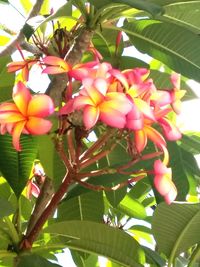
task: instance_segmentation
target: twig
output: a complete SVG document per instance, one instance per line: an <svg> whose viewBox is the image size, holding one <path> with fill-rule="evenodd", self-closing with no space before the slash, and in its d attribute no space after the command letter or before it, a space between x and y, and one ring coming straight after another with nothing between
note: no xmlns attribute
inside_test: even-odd
<svg viewBox="0 0 200 267"><path fill-rule="evenodd" d="M86 182L81 180L75 179L77 182L78 183L83 186L91 190L96 191L114 191L119 189L131 183L136 182L146 177L146 173L145 175L141 175L137 177L132 178L127 180L112 187L108 187L100 185L96 185L90 184Z"/></svg>
<svg viewBox="0 0 200 267"><path fill-rule="evenodd" d="M94 152L101 148L101 146L105 144L106 141L110 138L113 133L113 129L111 129L109 133L109 131L107 132L100 138L90 147L80 156L82 162L83 161L87 159L87 158L91 157Z"/></svg>
<svg viewBox="0 0 200 267"><path fill-rule="evenodd" d="M16 35L14 39L10 41L0 53L0 57L5 55L9 55L13 53L16 49L16 47L17 43L21 44L21 43L24 39L25 38L24 33L24 29L26 25L26 22L31 18L37 15L40 10L44 0L37 0L35 4L29 14L26 20L24 25L17 35Z"/></svg>

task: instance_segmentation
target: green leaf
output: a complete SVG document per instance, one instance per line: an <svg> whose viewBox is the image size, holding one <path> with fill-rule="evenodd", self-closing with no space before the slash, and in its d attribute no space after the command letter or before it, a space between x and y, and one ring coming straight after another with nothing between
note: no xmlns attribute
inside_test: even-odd
<svg viewBox="0 0 200 267"><path fill-rule="evenodd" d="M2 35L0 35L0 46L4 46L5 45L9 42L10 38L10 37Z"/></svg>
<svg viewBox="0 0 200 267"><path fill-rule="evenodd" d="M132 226L132 227L128 229L128 232L134 233L133 234L136 238L136 240L144 239L145 240L149 243L152 244L153 242L152 235L151 237L152 232L151 234L151 229L143 225L136 225Z"/></svg>
<svg viewBox="0 0 200 267"><path fill-rule="evenodd" d="M102 1L94 0L89 0L90 3L94 5L97 9L101 8L110 4L117 3L121 4L125 4L129 6L137 9L146 11L153 15L160 14L164 11L159 5L153 3L149 3L149 1L143 0L100 0Z"/></svg>
<svg viewBox="0 0 200 267"><path fill-rule="evenodd" d="M24 35L25 35L25 36L28 41L34 32L36 30L31 26L29 24L25 23L25 25L24 25L22 30Z"/></svg>
<svg viewBox="0 0 200 267"><path fill-rule="evenodd" d="M148 263L155 264L157 266L163 267L166 266L166 261L155 251L147 247L143 246L142 247L144 251L146 256L146 260Z"/></svg>
<svg viewBox="0 0 200 267"><path fill-rule="evenodd" d="M5 199L0 197L0 219L6 216L8 216L14 212L14 209L12 205L9 201Z"/></svg>
<svg viewBox="0 0 200 267"><path fill-rule="evenodd" d="M169 5L164 7L165 11L164 16L158 18L161 20L170 22L181 26L186 28L195 33L199 33L200 31L200 22L199 18L200 14L200 2L198 1L193 1L187 2L183 1L175 4Z"/></svg>
<svg viewBox="0 0 200 267"><path fill-rule="evenodd" d="M111 2L113 2L117 3L126 4L130 6L131 7L141 10L143 10L153 15L161 14L165 11L164 10L161 6L158 5L145 0L115 0Z"/></svg>
<svg viewBox="0 0 200 267"><path fill-rule="evenodd" d="M198 134L192 133L193 134L183 135L180 141L179 142L181 147L185 150L195 155L200 154L200 136Z"/></svg>
<svg viewBox="0 0 200 267"><path fill-rule="evenodd" d="M3 4L9 4L9 1L7 0L0 0L0 3Z"/></svg>
<svg viewBox="0 0 200 267"><path fill-rule="evenodd" d="M139 67L141 67L149 69L149 65L145 62L139 59L133 57L127 56L121 56L119 59L119 67L121 70L134 68Z"/></svg>
<svg viewBox="0 0 200 267"><path fill-rule="evenodd" d="M116 190L109 191L105 191L106 197L109 202L113 207L117 207L120 202L125 196L127 192L127 187L123 187L123 188ZM113 185L114 187L114 184Z"/></svg>
<svg viewBox="0 0 200 267"><path fill-rule="evenodd" d="M177 72L182 73L184 76L200 81L200 55L198 47L200 46L200 37L186 29L179 26L168 23L162 23L157 21L149 20L141 20L139 21L130 22L124 24L123 30L127 33L134 46L140 51L144 53L147 53L151 56L159 60Z"/></svg>
<svg viewBox="0 0 200 267"><path fill-rule="evenodd" d="M19 197L26 184L29 177L33 165L33 161L35 160L37 153L37 146L34 138L28 135L21 135L20 142L22 147L22 151L18 152L13 148L12 141L12 137L9 135L0 135L0 146L1 150L0 157L0 170L4 177L7 181L13 190L17 197Z"/></svg>
<svg viewBox="0 0 200 267"><path fill-rule="evenodd" d="M91 192L89 193L80 195L80 196L66 200L61 203L58 208L58 219L59 221L68 220L84 220L97 221L101 222L103 217L104 211L103 193L101 192Z"/></svg>
<svg viewBox="0 0 200 267"><path fill-rule="evenodd" d="M200 233L199 229L200 225L200 204L178 203L174 203L170 205L163 203L159 204L154 213L152 223L152 231L158 247L159 251L163 252L170 260L169 267L172 262L176 256L185 251L195 244L200 242Z"/></svg>
<svg viewBox="0 0 200 267"><path fill-rule="evenodd" d="M32 4L30 0L20 0L20 2L22 6L26 13L28 13L32 7Z"/></svg>
<svg viewBox="0 0 200 267"><path fill-rule="evenodd" d="M59 157L54 145L53 141L52 136L48 135L42 135L37 137L38 147L38 154L39 160L40 160L46 174L48 176L52 179L53 179L54 185L57 187L61 182L66 172L66 169L62 161Z"/></svg>
<svg viewBox="0 0 200 267"><path fill-rule="evenodd" d="M167 147L169 151L170 159L169 165L172 169L172 178L177 188L178 194L176 200L182 201L186 199L186 195L188 194L189 189L189 185L187 176L187 172L185 166L187 159L188 158L183 158L182 152L183 152L178 145L174 142L168 142Z"/></svg>
<svg viewBox="0 0 200 267"><path fill-rule="evenodd" d="M0 57L0 103L4 101L8 100L12 98L12 90L14 85L15 79L15 74L13 73L9 73L8 74L6 65L10 62L12 61L12 60L10 56L3 56L5 57Z"/></svg>
<svg viewBox="0 0 200 267"><path fill-rule="evenodd" d="M31 255L26 255L20 256L18 257L18 261L16 267L29 267L27 266L36 267L40 267L38 266L47 267L61 267L60 265L56 264L50 262L44 258L38 255L34 254L29 254Z"/></svg>
<svg viewBox="0 0 200 267"><path fill-rule="evenodd" d="M137 200L132 197L130 193L123 198L123 199L118 206L118 209L123 212L127 215L134 218L142 219L146 218L146 212L144 206Z"/></svg>
<svg viewBox="0 0 200 267"><path fill-rule="evenodd" d="M136 267L143 266L144 260L144 254L139 245L133 238L124 232L118 229L113 228L103 224L93 222L85 221L67 221L53 224L49 226L43 230L45 233L49 233L57 235L61 235L64 237L70 238L70 241L66 242L66 246L75 250L77 250L104 256L109 258L114 261L128 267Z"/></svg>

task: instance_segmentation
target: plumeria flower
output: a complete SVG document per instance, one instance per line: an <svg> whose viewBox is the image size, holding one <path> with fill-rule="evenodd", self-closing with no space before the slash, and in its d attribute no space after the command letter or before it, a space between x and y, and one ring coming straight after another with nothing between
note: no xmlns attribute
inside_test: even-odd
<svg viewBox="0 0 200 267"><path fill-rule="evenodd" d="M48 133L52 126L52 123L44 118L48 116L54 112L54 105L50 97L46 95L42 94L31 96L30 92L26 86L22 82L18 82L13 90L13 99L14 103L4 103L0 105L0 114L1 134L8 133L12 134L13 138L13 145L16 150L20 151L21 149L19 140L22 133L36 135L40 135Z"/></svg>
<svg viewBox="0 0 200 267"><path fill-rule="evenodd" d="M94 79L90 78L87 78L82 81L83 87L80 92L78 96L77 96L67 104L67 110L64 106L61 111L62 115L66 113L62 111L64 110L72 111L73 110L83 110L83 122L86 128L87 129L91 129L97 122L99 120L108 125L112 127L120 128L124 128L126 121L126 114L130 111L132 107L131 103L125 94L117 92L107 92L108 88L108 84L106 80L102 78L98 78Z"/></svg>
<svg viewBox="0 0 200 267"><path fill-rule="evenodd" d="M154 163L154 174L155 172L154 184L157 191L164 197L165 201L167 204L171 204L175 199L177 195L177 190L172 180L172 172L171 168L167 168L165 164L160 160L156 160Z"/></svg>
<svg viewBox="0 0 200 267"><path fill-rule="evenodd" d="M181 110L181 100L184 95L185 95L186 91L184 90L180 90L180 75L176 73L175 73L171 75L171 82L174 87L172 90L158 90L151 96L151 100L153 104L162 107L170 104L172 108L176 114L180 114Z"/></svg>
<svg viewBox="0 0 200 267"><path fill-rule="evenodd" d="M15 72L21 70L22 70L22 77L23 81L28 81L29 77L29 71L32 66L38 62L38 59L25 59L25 58L20 47L18 45L17 47L20 53L23 60L21 61L12 62L7 65L7 71L10 72Z"/></svg>
<svg viewBox="0 0 200 267"><path fill-rule="evenodd" d="M43 64L45 64L46 65L42 73L53 74L57 74L64 73L68 74L71 78L75 78L77 80L81 80L89 75L90 72L92 67L96 66L99 63L96 61L89 62L87 63L83 63L77 64L73 66L62 59L58 57L54 56L45 56L47 57L43 58Z"/></svg>

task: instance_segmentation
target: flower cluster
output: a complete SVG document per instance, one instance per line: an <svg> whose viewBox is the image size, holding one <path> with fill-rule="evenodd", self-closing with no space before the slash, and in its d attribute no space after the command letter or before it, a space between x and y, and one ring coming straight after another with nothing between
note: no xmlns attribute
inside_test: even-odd
<svg viewBox="0 0 200 267"><path fill-rule="evenodd" d="M180 83L180 76L177 74L171 74L172 89L158 90L155 86L152 80L148 78L149 74L148 70L144 68L138 68L121 71L115 69L108 63L91 62L89 63L76 65L72 67L63 60L53 56L43 58L46 66L42 73L54 74L65 73L68 75L70 80L75 79L80 81L82 85L78 95L72 96L60 110L60 115L66 115L81 110L83 115L83 123L86 129L92 129L99 121L109 126L133 132L134 139L133 142L138 154L141 153L146 147L148 139L152 141L156 146L164 152L164 159L162 163L160 160L155 161L154 170L155 177L154 182L156 188L165 199L167 203L171 203L176 197L177 192L175 186L172 181L171 169L167 168L168 160L168 153L165 139L172 141L177 140L181 138L181 133L178 128L168 117L169 113L173 112L180 114L180 99L184 96L185 91L179 89ZM163 135L156 129L161 128Z"/></svg>
<svg viewBox="0 0 200 267"><path fill-rule="evenodd" d="M164 198L169 205L176 197L177 193L176 188L172 180L171 169L167 167L168 163L168 154L166 140L174 141L181 138L181 133L178 128L169 118L169 114L172 112L179 115L180 111L181 99L184 95L185 91L179 89L180 83L180 76L172 73L171 78L172 89L158 90L154 84L152 79L148 78L149 74L148 70L144 68L138 68L121 71L113 68L110 63L102 62L101 64L97 58L91 62L79 64L72 66L62 59L54 56L46 56L40 63L43 68L43 73L52 74L66 73L69 79L70 91L66 95L66 102L59 112L59 116L72 114L77 111L81 111L83 125L86 130L90 130L98 123L102 123L107 126L116 128L131 134L133 146L138 154L142 153L147 144L148 140L151 140L159 150L163 151L164 155L163 161L157 159L154 164L154 172L155 176L154 183L157 190ZM43 118L48 116L54 112L54 106L52 100L46 95L37 95L32 97L29 91L22 82L18 82L14 89L13 96L14 103L4 103L0 105L0 131L2 135L7 132L13 135L13 144L16 149L20 151L20 145L19 141L21 133L30 134L45 134L51 129L51 122ZM74 95L72 88L72 82L77 79L81 84L79 92ZM27 72L30 64L32 65L34 61L29 62L25 60L24 64L20 63L22 70L26 70L26 77L28 77ZM9 71L20 70L14 63L8 66Z"/></svg>

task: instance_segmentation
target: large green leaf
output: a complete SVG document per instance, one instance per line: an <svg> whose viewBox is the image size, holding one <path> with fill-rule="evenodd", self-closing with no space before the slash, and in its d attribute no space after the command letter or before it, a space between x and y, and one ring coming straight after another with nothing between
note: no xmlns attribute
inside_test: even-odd
<svg viewBox="0 0 200 267"><path fill-rule="evenodd" d="M66 200L61 203L58 208L58 219L59 221L70 220L84 220L97 221L101 222L103 217L104 212L103 193L101 192L92 192L84 194L83 194L77 197Z"/></svg>
<svg viewBox="0 0 200 267"><path fill-rule="evenodd" d="M158 5L153 3L149 3L149 1L143 0L100 0L102 1L96 0L89 0L90 3L94 5L97 9L105 7L110 4L117 3L121 4L125 4L129 6L137 9L142 10L149 12L149 13L154 15L159 14L163 12L163 9Z"/></svg>
<svg viewBox="0 0 200 267"><path fill-rule="evenodd" d="M126 233L118 229L102 224L93 222L85 221L67 221L53 224L44 229L44 232L62 236L67 238L66 246L75 250L77 250L100 255L107 257L116 262L128 267L136 267L143 266L144 260L144 253L141 249L138 243L130 236Z"/></svg>
<svg viewBox="0 0 200 267"><path fill-rule="evenodd" d="M164 203L158 204L158 206L153 216L152 225L152 231L158 247L159 251L163 252L170 260L171 264L176 256L190 248L193 245L200 242L200 233L199 229L200 225L200 204L178 203L174 203L170 205ZM170 264L167 266L171 266Z"/></svg>
<svg viewBox="0 0 200 267"><path fill-rule="evenodd" d="M29 177L33 165L33 161L36 159L37 151L37 146L34 138L28 135L21 135L20 142L22 147L22 151L18 152L13 148L12 141L12 137L9 135L0 135L0 147L1 151L0 156L0 170L2 174L9 184L13 190L17 197L19 197L26 184Z"/></svg>
<svg viewBox="0 0 200 267"><path fill-rule="evenodd" d="M146 53L159 60L177 72L181 73L187 77L200 81L200 55L199 51L200 43L200 37L186 29L179 26L168 23L162 23L157 21L149 20L139 20L141 21L127 22L125 23L123 29L128 35L130 39L134 46L140 51Z"/></svg>
<svg viewBox="0 0 200 267"><path fill-rule="evenodd" d="M137 9L146 11L151 14L154 15L160 14L164 12L164 10L161 6L150 2L145 0L115 0L111 2L115 2L123 4L127 4L129 6Z"/></svg>
<svg viewBox="0 0 200 267"><path fill-rule="evenodd" d="M200 32L200 1L194 1L186 2L185 4L184 0L182 3L173 4L168 6L165 6L165 13L163 17L159 17L161 21L162 20L168 21L186 28L193 32L198 33Z"/></svg>

